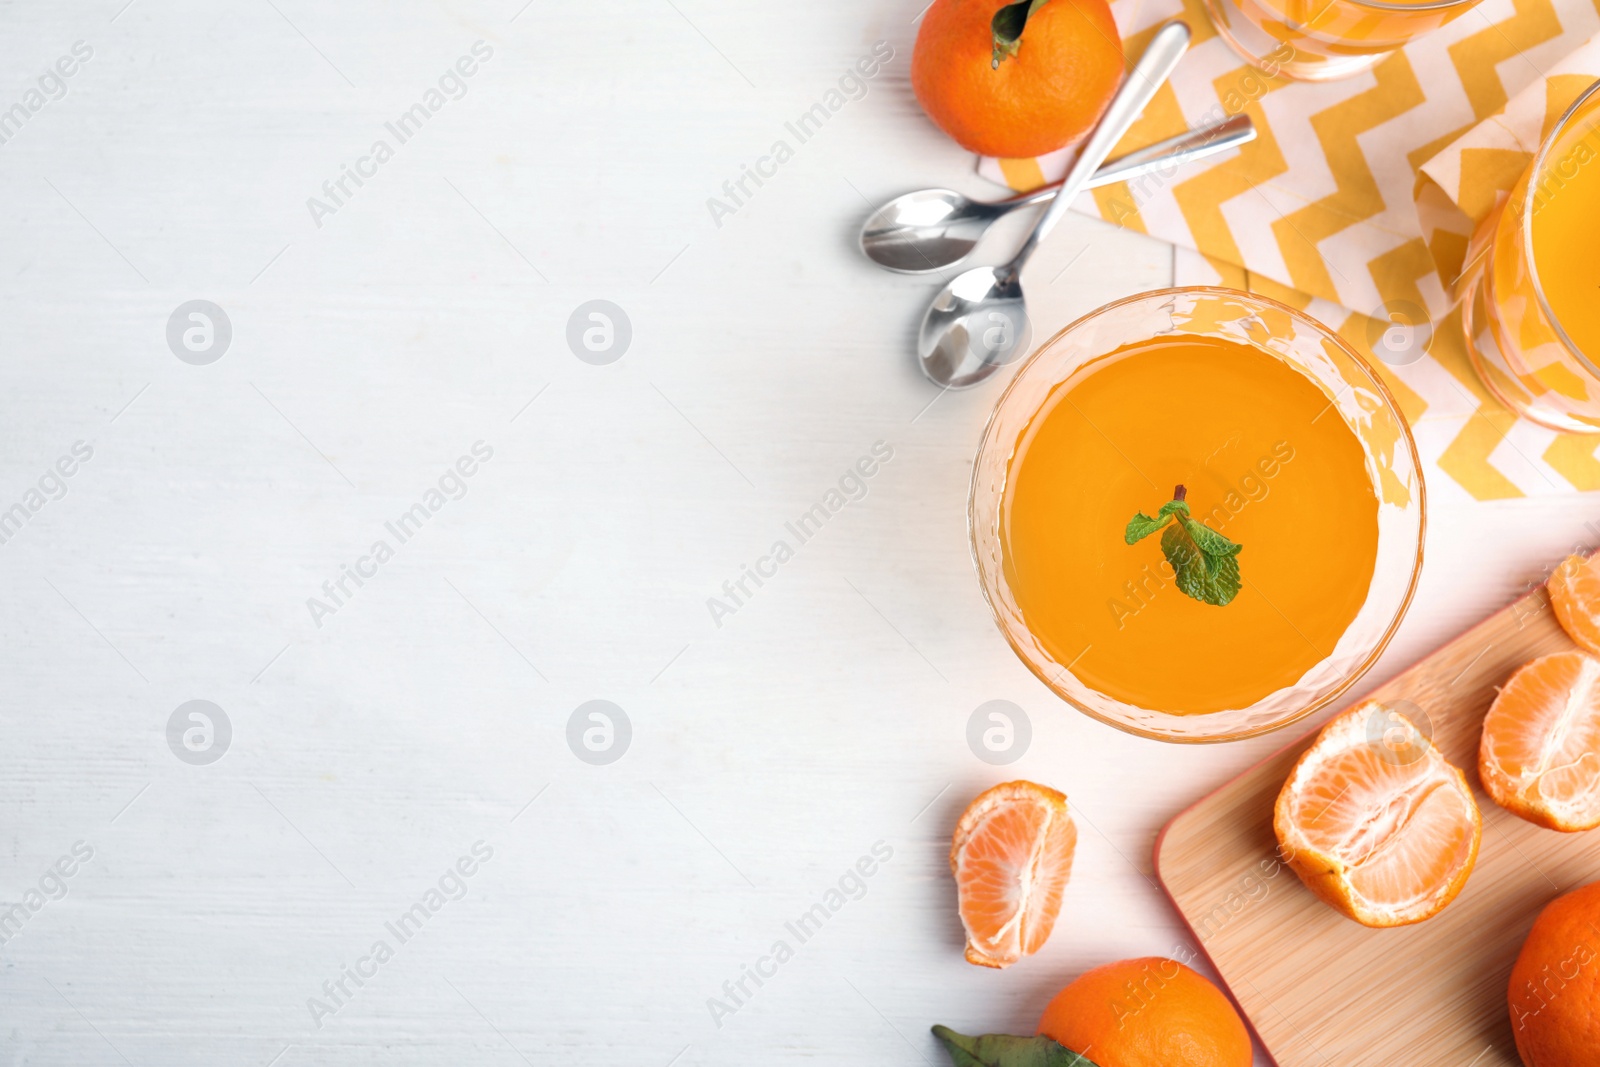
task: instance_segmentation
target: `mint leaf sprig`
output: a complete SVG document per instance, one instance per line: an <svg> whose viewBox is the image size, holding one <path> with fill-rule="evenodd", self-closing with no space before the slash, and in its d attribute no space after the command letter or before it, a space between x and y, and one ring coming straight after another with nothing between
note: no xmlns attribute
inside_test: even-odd
<svg viewBox="0 0 1600 1067"><path fill-rule="evenodd" d="M1130 546L1165 527L1160 543L1164 554L1175 573L1175 582L1181 591L1197 601L1218 606L1226 606L1241 589L1241 576L1237 557L1243 547L1191 517L1190 509L1186 501L1186 487L1180 484L1175 489L1173 499L1162 506L1154 518L1139 512L1129 521L1125 530L1125 542Z"/></svg>

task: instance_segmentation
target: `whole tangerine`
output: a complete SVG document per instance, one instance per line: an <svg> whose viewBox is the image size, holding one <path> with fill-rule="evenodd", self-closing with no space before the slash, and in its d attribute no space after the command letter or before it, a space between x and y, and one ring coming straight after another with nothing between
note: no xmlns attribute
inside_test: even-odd
<svg viewBox="0 0 1600 1067"><path fill-rule="evenodd" d="M1526 1067L1600 1067L1600 881L1562 895L1546 906L1534 924L1513 967L1507 994L1515 1045Z"/></svg>
<svg viewBox="0 0 1600 1067"><path fill-rule="evenodd" d="M1093 128L1119 85L1125 67L1121 41L1106 0L1049 0L1033 8L1015 39L998 37L993 24L999 9L1016 6L1001 0L935 0L925 15L912 52L911 79L916 98L933 122L964 148L984 155L1011 158L1036 157L1077 142Z"/></svg>
<svg viewBox="0 0 1600 1067"><path fill-rule="evenodd" d="M1061 990L1048 1005L1039 1024L1039 1032L1093 1061L1099 1067L1252 1067L1253 1053L1249 1032L1229 999L1211 981L1175 960L1158 956L1115 962L1090 970Z"/></svg>

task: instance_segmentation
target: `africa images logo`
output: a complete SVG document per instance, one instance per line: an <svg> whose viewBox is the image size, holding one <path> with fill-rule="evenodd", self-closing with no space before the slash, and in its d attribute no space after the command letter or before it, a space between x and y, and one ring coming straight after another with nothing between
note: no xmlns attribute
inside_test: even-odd
<svg viewBox="0 0 1600 1067"><path fill-rule="evenodd" d="M785 131L795 139L793 145L784 137L776 138L767 152L756 159L754 165L742 164L740 175L722 182L722 197L714 196L707 198L706 205L713 223L720 230L725 218L736 214L768 180L776 177L781 166L795 157L796 149L815 137L829 120L849 103L864 98L869 90L869 84L896 55L893 45L880 39L874 45L870 54L861 57L837 79L836 84L793 120L784 122Z"/></svg>
<svg viewBox="0 0 1600 1067"><path fill-rule="evenodd" d="M467 897L470 889L470 880L496 855L493 846L480 839L471 844L470 855L461 855L406 909L393 920L384 922L385 935L375 939L364 954L356 958L353 966L341 963L337 976L322 983L321 996L307 997L306 1006L315 1029L322 1029L327 1018L337 1015L369 981L377 977L381 968L395 957L399 948L417 936L426 924L450 903Z"/></svg>
<svg viewBox="0 0 1600 1067"><path fill-rule="evenodd" d="M373 541L367 552L348 564L341 563L339 575L322 583L322 596L307 597L306 606L314 627L321 629L326 617L337 614L368 581L378 577L381 567L395 556L398 548L416 536L428 521L451 501L463 499L470 489L469 480L494 457L494 448L482 439L471 444L470 455L463 454L439 476L435 485L425 490L419 499L394 519L384 523L384 530L392 539L381 537Z"/></svg>
<svg viewBox="0 0 1600 1067"><path fill-rule="evenodd" d="M718 629L722 628L725 618L738 613L770 579L776 577L781 566L795 558L798 548L811 541L831 519L850 505L864 499L869 494L869 482L894 456L893 446L881 439L871 446L870 455L863 455L840 475L835 486L827 489L820 499L795 519L784 524L785 536L775 539L767 553L756 558L754 565L742 564L739 576L724 581L720 596L715 594L707 598L706 605L712 621Z"/></svg>
<svg viewBox="0 0 1600 1067"><path fill-rule="evenodd" d="M851 902L860 900L868 894L870 881L895 855L894 847L880 839L872 844L868 854L863 854L834 881L812 904L793 919L784 923L784 936L775 938L766 953L756 958L752 964L741 964L738 976L724 981L719 996L707 997L706 1006L715 1027L720 1030L727 1019L736 1014L754 998L766 982L776 977L781 967L796 956L796 950L817 936L828 922Z"/></svg>
<svg viewBox="0 0 1600 1067"><path fill-rule="evenodd" d="M325 217L337 214L369 180L377 177L380 167L394 158L397 148L415 137L429 120L452 100L459 101L469 92L469 80L494 56L493 47L481 39L471 44L470 55L463 54L437 78L437 87L429 87L417 101L383 126L395 143L383 137L375 139L366 153L358 157L353 164L341 164L340 174L322 183L322 197L312 196L305 201L311 219L318 230L323 227Z"/></svg>

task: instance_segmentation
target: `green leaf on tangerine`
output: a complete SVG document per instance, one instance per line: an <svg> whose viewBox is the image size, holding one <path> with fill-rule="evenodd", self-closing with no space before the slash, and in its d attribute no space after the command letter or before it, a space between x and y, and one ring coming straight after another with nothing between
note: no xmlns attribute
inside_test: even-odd
<svg viewBox="0 0 1600 1067"><path fill-rule="evenodd" d="M1043 1035L1028 1037L997 1035L966 1036L941 1025L934 1025L932 1031L950 1055L954 1067L1097 1067L1092 1061Z"/></svg>

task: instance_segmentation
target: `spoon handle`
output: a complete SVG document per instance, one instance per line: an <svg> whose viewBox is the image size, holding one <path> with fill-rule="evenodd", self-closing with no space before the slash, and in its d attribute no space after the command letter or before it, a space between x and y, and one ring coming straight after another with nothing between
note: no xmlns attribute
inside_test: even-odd
<svg viewBox="0 0 1600 1067"><path fill-rule="evenodd" d="M1069 208L1072 202L1115 145L1133 124L1168 77L1187 48L1191 35L1189 27L1181 20L1172 20L1158 29L1136 65L1125 79L1089 138L1084 144L1062 184L1058 195L1042 214L1027 239L1005 269L1014 277L1019 275L1024 264Z"/></svg>
<svg viewBox="0 0 1600 1067"><path fill-rule="evenodd" d="M1129 153L1101 166L1085 184L1085 188L1095 188L1128 180L1154 170L1169 170L1189 162L1241 146L1254 140L1258 134L1249 115L1242 114L1198 128Z"/></svg>
<svg viewBox="0 0 1600 1067"><path fill-rule="evenodd" d="M1167 170L1247 144L1256 138L1257 132L1249 115L1241 114L1200 126L1126 154L1103 164L1093 173L1083 188L1092 189L1129 180L1157 170ZM990 203L975 202L975 207L989 208L996 218L1019 208L1043 203L1056 197L1062 184L1058 181L1007 199Z"/></svg>

